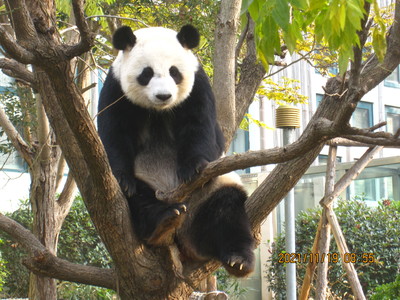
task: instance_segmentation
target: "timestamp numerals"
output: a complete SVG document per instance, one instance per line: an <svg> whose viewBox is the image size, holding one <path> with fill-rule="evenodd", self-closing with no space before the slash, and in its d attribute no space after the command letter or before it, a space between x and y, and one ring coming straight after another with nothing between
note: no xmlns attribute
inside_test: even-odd
<svg viewBox="0 0 400 300"><path fill-rule="evenodd" d="M338 263L340 259L340 254L335 252L329 253L282 253L284 252L278 254L278 263L300 263L298 262L307 263L321 263L325 262L332 263ZM353 253L345 253L342 259L344 263L375 263L375 257L374 253L363 253L359 254Z"/></svg>

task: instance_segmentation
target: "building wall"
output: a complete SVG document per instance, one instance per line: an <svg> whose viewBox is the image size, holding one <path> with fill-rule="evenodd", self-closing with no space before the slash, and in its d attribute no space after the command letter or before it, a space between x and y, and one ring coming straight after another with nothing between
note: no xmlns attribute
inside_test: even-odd
<svg viewBox="0 0 400 300"><path fill-rule="evenodd" d="M375 160L360 175L340 197L348 199L364 193L363 198L370 205L377 205L377 200L388 199L400 200L400 150L396 148L385 148L377 155ZM258 267L256 272L242 284L252 290L242 299L273 299L272 293L268 291L267 282L262 279L265 275L266 263L270 256L271 245L276 234L280 232L284 221L284 210L282 202L270 215L261 226L262 238L260 245L256 250ZM308 104L295 105L301 110L301 127L295 131L298 138L317 109L319 96L324 94L323 88L327 79L319 74L305 62L300 62L295 65L274 76L275 82L282 76L300 80L301 91L300 93L309 97ZM371 119L369 121L364 118L350 120L353 127L358 122L374 125L387 119L387 107L395 108L400 113L400 73L399 68L395 71L397 78L394 83L386 81L381 83L374 89L363 97L359 109L371 109L370 113L365 115ZM313 165L295 187L295 213L318 205L324 194L325 175L326 167L322 158L315 160ZM252 123L249 129L249 144L246 148L252 150L269 149L282 145L282 129L263 129ZM263 97L253 102L249 109L250 114L270 127L275 128L275 112L277 105L273 102ZM359 158L368 149L363 147L338 147L338 156L341 162L338 167L337 172L338 180L351 166L353 161ZM257 184L261 183L274 166L270 165L251 168L251 174L257 174ZM320 154L328 156L328 147L324 147ZM387 131L386 126L379 130ZM240 144L244 140L235 142Z"/></svg>

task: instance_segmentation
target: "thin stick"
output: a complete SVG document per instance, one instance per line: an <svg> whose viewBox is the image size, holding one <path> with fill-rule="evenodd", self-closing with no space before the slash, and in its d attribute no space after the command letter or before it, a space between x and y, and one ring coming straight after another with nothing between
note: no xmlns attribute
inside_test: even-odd
<svg viewBox="0 0 400 300"><path fill-rule="evenodd" d="M318 250L320 260L318 266L317 274L316 291L316 299L319 300L326 299L326 295L328 283L328 264L329 262L327 257L325 257L328 252L329 254L331 230L327 215L327 211L324 206L321 216L322 222L320 237L319 241ZM336 165L337 147L332 145L329 149L328 163L327 167L326 176L325 195L331 194L334 190L335 185Z"/></svg>
<svg viewBox="0 0 400 300"><path fill-rule="evenodd" d="M343 268L346 272L352 290L356 300L362 300L366 299L363 291L353 263L350 261L348 261L349 250L346 243L345 238L341 230L339 223L335 214L331 207L327 207L328 216L328 220L332 228L332 231L340 253Z"/></svg>

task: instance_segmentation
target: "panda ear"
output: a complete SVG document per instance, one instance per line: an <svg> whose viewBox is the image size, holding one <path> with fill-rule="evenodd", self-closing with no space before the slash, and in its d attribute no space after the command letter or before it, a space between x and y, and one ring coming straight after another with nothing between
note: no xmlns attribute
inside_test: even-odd
<svg viewBox="0 0 400 300"><path fill-rule="evenodd" d="M135 45L136 41L136 37L133 32L131 28L128 26L123 26L119 28L118 28L113 35L112 42L114 47L119 50L126 50L127 48L131 48Z"/></svg>
<svg viewBox="0 0 400 300"><path fill-rule="evenodd" d="M192 49L198 46L200 41L200 35L197 29L191 25L186 25L181 28L181 29L177 35L177 38L184 48Z"/></svg>

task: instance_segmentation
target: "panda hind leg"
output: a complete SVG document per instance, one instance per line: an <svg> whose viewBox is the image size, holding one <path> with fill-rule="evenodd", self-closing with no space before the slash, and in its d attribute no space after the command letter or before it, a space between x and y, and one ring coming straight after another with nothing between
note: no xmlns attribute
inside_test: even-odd
<svg viewBox="0 0 400 300"><path fill-rule="evenodd" d="M159 200L156 198L155 193L149 186L142 182L140 182L137 188L137 193L134 195L128 198L128 202L132 217L134 228L139 237L149 245L155 246L168 245L172 243L176 229L180 227L185 218L186 212L186 205L181 203L169 204Z"/></svg>
<svg viewBox="0 0 400 300"><path fill-rule="evenodd" d="M199 209L196 213L191 228L191 240L196 251L199 255L205 258L211 258L219 260L229 273L237 277L243 277L254 271L254 241L249 220L245 211L244 203L247 198L247 194L239 186L224 186L213 193Z"/></svg>

